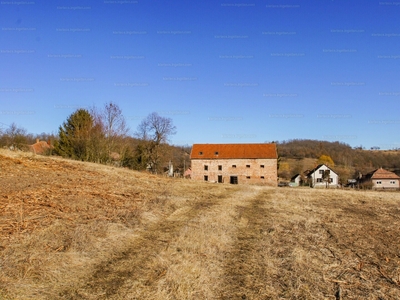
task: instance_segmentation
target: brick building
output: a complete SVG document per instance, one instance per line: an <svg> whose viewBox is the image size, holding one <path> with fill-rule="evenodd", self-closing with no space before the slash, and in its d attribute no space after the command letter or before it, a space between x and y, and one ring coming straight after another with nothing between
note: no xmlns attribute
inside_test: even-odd
<svg viewBox="0 0 400 300"><path fill-rule="evenodd" d="M239 184L263 184L273 186L277 186L277 155L276 144L269 144L265 143L263 144L194 144L191 153L191 178L194 180L224 183Z"/></svg>

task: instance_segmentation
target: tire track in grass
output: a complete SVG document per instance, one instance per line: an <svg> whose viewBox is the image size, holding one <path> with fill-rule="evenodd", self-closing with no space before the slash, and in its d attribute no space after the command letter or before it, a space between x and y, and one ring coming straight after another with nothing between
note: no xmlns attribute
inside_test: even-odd
<svg viewBox="0 0 400 300"><path fill-rule="evenodd" d="M144 286L135 285L130 282L120 289L119 298L111 299L150 299L154 300L181 299L217 299L224 286L223 278L226 255L233 245L237 230L236 226L237 214L236 206L249 205L259 192L261 188L255 187L242 186L235 188L235 193L230 193L210 210L204 211L189 221L185 225L171 242L168 248L160 252L153 261L153 269L161 271L159 277L155 280L148 281L150 285Z"/></svg>
<svg viewBox="0 0 400 300"><path fill-rule="evenodd" d="M146 229L146 231L125 249L104 263L96 267L90 278L79 288L73 288L62 291L59 295L61 299L108 299L117 295L121 287L129 280L132 284L149 285L154 281L162 274L163 270L152 270L151 265L153 259L157 256L159 252L166 248L183 226L189 221L201 213L212 208L212 207L220 202L221 198L212 197L212 199L203 200L194 202L188 209L184 209L182 214L176 211L167 218L160 222Z"/></svg>
<svg viewBox="0 0 400 300"><path fill-rule="evenodd" d="M264 251L262 241L265 235L265 231L267 227L266 221L268 217L268 213L264 205L265 201L270 198L271 192L264 192L253 199L249 205L237 207L239 219L239 226L236 239L236 243L233 249L228 256L226 261L225 268L224 289L221 293L220 299L265 299L260 297L265 286L265 271L267 267L264 263Z"/></svg>

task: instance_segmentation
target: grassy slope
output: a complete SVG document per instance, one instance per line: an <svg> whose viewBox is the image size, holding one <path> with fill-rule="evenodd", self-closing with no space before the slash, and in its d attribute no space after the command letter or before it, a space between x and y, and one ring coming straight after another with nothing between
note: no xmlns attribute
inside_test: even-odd
<svg viewBox="0 0 400 300"><path fill-rule="evenodd" d="M0 150L0 298L13 299L279 299L400 299L400 238L398 234L400 193L395 193L301 189L281 189L196 183L182 179L173 180L121 169L60 159L17 154Z"/></svg>

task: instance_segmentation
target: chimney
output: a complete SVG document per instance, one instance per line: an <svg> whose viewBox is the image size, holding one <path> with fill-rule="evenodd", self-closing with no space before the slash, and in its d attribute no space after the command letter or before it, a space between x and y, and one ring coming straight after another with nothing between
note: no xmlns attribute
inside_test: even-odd
<svg viewBox="0 0 400 300"><path fill-rule="evenodd" d="M36 140L36 143L40 143L38 142L40 141L38 137Z"/></svg>

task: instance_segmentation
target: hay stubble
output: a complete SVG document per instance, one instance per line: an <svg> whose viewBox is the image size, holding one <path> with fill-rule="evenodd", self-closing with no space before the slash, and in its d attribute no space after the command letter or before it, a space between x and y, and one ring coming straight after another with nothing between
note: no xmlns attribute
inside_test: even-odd
<svg viewBox="0 0 400 300"><path fill-rule="evenodd" d="M0 298L9 299L380 299L400 299L400 238L399 233L400 193L393 193L277 188L221 185L169 179L126 170L53 158L17 154L1 150L0 155Z"/></svg>

